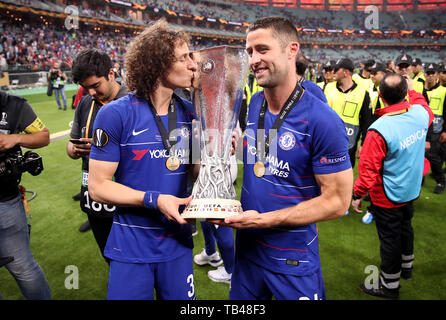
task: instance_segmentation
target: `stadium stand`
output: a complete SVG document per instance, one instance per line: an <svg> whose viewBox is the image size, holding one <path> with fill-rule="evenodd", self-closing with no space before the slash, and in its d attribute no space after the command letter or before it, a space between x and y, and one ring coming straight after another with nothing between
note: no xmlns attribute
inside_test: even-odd
<svg viewBox="0 0 446 320"><path fill-rule="evenodd" d="M195 49L213 45L228 44L243 45L246 27L259 16L280 15L290 18L298 28L303 53L311 61L321 63L342 57L349 57L357 63L370 58L383 61L391 60L403 52L427 62L440 62L446 60L446 0L248 0L226 1L222 0L186 1L162 0L96 0L90 1L68 0L0 0L0 67L9 73L10 81L18 79L16 74L26 72L41 72L47 70L54 61L61 61L92 45L107 52L115 61L122 62L125 49L131 38L152 21L165 17L168 22L183 28L192 35L192 43ZM378 14L378 29L365 29L364 22L369 13L364 12L365 6L372 3L381 10ZM33 74L27 81L18 81L23 85L42 82L41 76ZM76 19L78 28L68 28L65 24L71 18ZM67 6L72 6L76 11L67 11Z"/></svg>

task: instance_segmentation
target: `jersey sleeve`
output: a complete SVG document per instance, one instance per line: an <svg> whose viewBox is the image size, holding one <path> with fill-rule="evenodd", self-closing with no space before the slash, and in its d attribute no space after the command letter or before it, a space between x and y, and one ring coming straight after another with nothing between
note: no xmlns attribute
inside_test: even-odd
<svg viewBox="0 0 446 320"><path fill-rule="evenodd" d="M326 174L338 172L351 168L351 165L348 152L348 139L345 127L343 122L337 114L326 104L321 104L315 114L317 115L310 121L314 124L308 123L313 128L310 131L312 138L312 142L311 146L312 152L312 163L314 174Z"/></svg>
<svg viewBox="0 0 446 320"><path fill-rule="evenodd" d="M115 108L113 103L110 104L106 105L99 110L94 123L93 136L93 141L90 154L90 159L113 162L120 162L120 146L121 136L123 129L122 114Z"/></svg>

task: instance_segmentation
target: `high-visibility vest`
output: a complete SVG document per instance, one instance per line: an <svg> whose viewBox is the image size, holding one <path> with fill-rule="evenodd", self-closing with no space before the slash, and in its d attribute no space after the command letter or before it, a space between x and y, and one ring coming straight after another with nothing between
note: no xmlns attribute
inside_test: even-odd
<svg viewBox="0 0 446 320"><path fill-rule="evenodd" d="M369 78L370 79L366 79L360 76L359 74L355 73L354 75L353 73L352 80L359 86L365 87L363 88L366 90L370 90L368 89L373 88L373 81Z"/></svg>
<svg viewBox="0 0 446 320"><path fill-rule="evenodd" d="M366 90L361 86L357 85L354 89L344 93L338 90L336 86L337 82L336 81L327 84L324 90L329 106L336 111L336 112L344 122L349 140L349 149L353 148L356 144L360 129L360 120L359 122L361 108L365 98Z"/></svg>
<svg viewBox="0 0 446 320"><path fill-rule="evenodd" d="M316 84L324 91L327 84L331 82L320 81L322 82L317 82ZM332 82L334 81L330 81Z"/></svg>
<svg viewBox="0 0 446 320"><path fill-rule="evenodd" d="M247 105L249 105L251 97L256 93L263 90L263 87L259 86L255 77L253 79L252 85L252 89L249 85L249 83L247 83L245 84L246 100Z"/></svg>
<svg viewBox="0 0 446 320"><path fill-rule="evenodd" d="M421 94L423 94L424 87L424 83L420 81L413 81L413 86L415 91Z"/></svg>
<svg viewBox="0 0 446 320"><path fill-rule="evenodd" d="M426 81L425 76L423 71L420 71L417 75L413 77L413 81L418 81L418 79L422 79L424 83Z"/></svg>
<svg viewBox="0 0 446 320"><path fill-rule="evenodd" d="M379 100L380 105L379 106L380 108L384 108L384 103L383 105L382 99L379 99L379 89L375 87L373 87L373 88L368 90L369 95L370 97L372 109L372 113L374 114ZM375 92L374 88L376 88L377 89Z"/></svg>
<svg viewBox="0 0 446 320"><path fill-rule="evenodd" d="M443 131L443 112L444 112L443 108L446 95L446 87L439 85L438 87L432 90L427 90L427 94L429 99L429 105L431 109L434 114L433 127L433 133L439 133Z"/></svg>

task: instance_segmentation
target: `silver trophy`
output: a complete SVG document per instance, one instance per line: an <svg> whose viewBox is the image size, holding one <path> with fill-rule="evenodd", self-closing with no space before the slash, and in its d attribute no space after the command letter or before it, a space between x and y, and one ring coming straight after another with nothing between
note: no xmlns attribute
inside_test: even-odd
<svg viewBox="0 0 446 320"><path fill-rule="evenodd" d="M248 59L244 48L232 46L219 46L198 51L193 54L199 67L193 84L194 102L197 116L200 142L200 171L192 191L192 200L182 214L182 218L223 219L229 216L238 214L242 212L241 203L237 200L230 169L230 161L232 145L232 135L237 123L243 96L243 90L248 72Z"/></svg>

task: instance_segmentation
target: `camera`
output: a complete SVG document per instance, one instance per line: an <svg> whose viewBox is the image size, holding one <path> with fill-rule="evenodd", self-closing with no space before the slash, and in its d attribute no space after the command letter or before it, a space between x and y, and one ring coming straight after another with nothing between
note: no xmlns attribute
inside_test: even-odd
<svg viewBox="0 0 446 320"><path fill-rule="evenodd" d="M19 175L24 172L28 172L34 176L39 175L43 170L43 162L41 156L36 153L32 151L27 151L23 156L20 150L13 152L8 152L0 153L0 177L4 177L15 176Z"/></svg>
<svg viewBox="0 0 446 320"><path fill-rule="evenodd" d="M51 71L50 74L50 79L51 81L58 80L56 79L60 76L59 75L58 71Z"/></svg>

